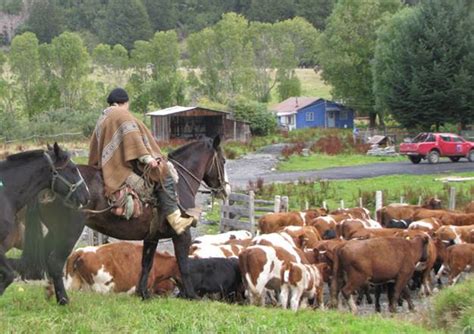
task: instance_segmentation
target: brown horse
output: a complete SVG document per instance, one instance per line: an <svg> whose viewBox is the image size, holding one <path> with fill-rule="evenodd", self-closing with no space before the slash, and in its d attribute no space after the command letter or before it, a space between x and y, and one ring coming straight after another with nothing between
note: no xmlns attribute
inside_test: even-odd
<svg viewBox="0 0 474 334"><path fill-rule="evenodd" d="M51 202L32 206L28 209L27 220L36 221L27 223L25 248L21 261L17 264L17 270L25 277L38 276L38 270L45 267L36 268L35 263L43 264L46 260L46 270L50 276L62 275L62 270L65 262L82 232L84 224L102 233L118 239L129 240L144 240L142 259L142 271L137 287L137 292L144 300L150 296L147 286L148 276L153 264L154 255L159 239L172 238L177 259L183 282L183 295L188 298L195 298L196 294L189 278L188 261L188 253L191 237L189 228L182 234L178 236L165 220L164 215L159 212L155 216L152 207L145 207L142 215L136 219L126 220L110 213L107 200L103 195L103 179L100 171L88 166L78 166L89 188L90 194L90 202L87 209L105 212L99 214L75 210L56 200ZM194 200L201 183L217 196L225 197L230 191L224 168L225 161L220 144L220 137L212 139L207 137L185 145L170 153L169 160L173 163L179 174L177 189L180 205L185 209L194 207ZM27 241L30 234L27 229L40 226L39 220L48 227L48 233L43 240L36 240L42 244L45 250L40 252L29 247L34 243ZM65 304L69 301L65 290L63 281L53 280L56 297L59 304Z"/></svg>

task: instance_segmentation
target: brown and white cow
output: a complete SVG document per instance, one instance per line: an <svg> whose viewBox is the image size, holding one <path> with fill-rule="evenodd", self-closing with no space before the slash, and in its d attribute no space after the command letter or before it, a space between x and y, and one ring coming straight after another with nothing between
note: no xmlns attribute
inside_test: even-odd
<svg viewBox="0 0 474 334"><path fill-rule="evenodd" d="M430 198L421 206L415 205L411 205L403 203L396 203L390 204L376 211L377 220L383 225L381 226L385 226L392 220L398 220L411 221L415 220L414 215L416 211L422 208L436 210L441 208L441 201L438 199Z"/></svg>
<svg viewBox="0 0 474 334"><path fill-rule="evenodd" d="M240 253L245 247L238 244L233 244L219 245L199 243L200 244L191 244L189 251L189 256L193 258L237 258Z"/></svg>
<svg viewBox="0 0 474 334"><path fill-rule="evenodd" d="M134 293L141 271L142 245L128 242L118 242L95 247L88 247L77 249L68 257L65 268L65 283L66 289L75 290L90 290L101 293L120 292ZM154 264L149 276L148 287L153 292L159 294L164 294L172 292L176 284L166 278L179 276L179 271L175 257L166 253L155 252Z"/></svg>
<svg viewBox="0 0 474 334"><path fill-rule="evenodd" d="M423 231L427 233L431 236L435 235L434 234L441 226L440 222L435 218L426 218L421 220L415 221L410 224L408 228L410 230L419 230Z"/></svg>
<svg viewBox="0 0 474 334"><path fill-rule="evenodd" d="M448 244L452 242L452 243L456 244L467 243L474 243L474 225L464 226L458 226L451 225L447 226L442 226L435 232L435 236L444 242Z"/></svg>
<svg viewBox="0 0 474 334"><path fill-rule="evenodd" d="M260 231L263 234L271 233L276 232L287 226L306 226L309 222L315 218L326 214L328 212L324 209L312 209L308 210L299 212L295 211L291 212L271 213L267 214L260 218L258 223Z"/></svg>
<svg viewBox="0 0 474 334"><path fill-rule="evenodd" d="M252 238L251 232L244 230L238 230L236 231L231 231L214 235L205 235L197 237L193 240L193 243L200 244L207 244L222 245L232 240L247 240Z"/></svg>
<svg viewBox="0 0 474 334"><path fill-rule="evenodd" d="M339 235L343 238L347 240L354 238L354 233L367 229L381 229L381 225L377 222L373 220L351 219L347 219L343 221L338 226Z"/></svg>
<svg viewBox="0 0 474 334"><path fill-rule="evenodd" d="M346 278L345 283L341 290L344 297L348 302L352 312L357 313L357 307L352 298L352 293L358 290L368 283L373 283L378 284L385 283L395 280L395 285L393 295L389 302L389 310L395 312L395 306L394 302L398 300L402 291L413 274L417 263L421 261L426 261L427 253L428 236L421 237L419 236L409 240L400 237L378 238L363 240L353 240L349 241L336 250L333 278L331 288L331 301L333 306L337 305L337 297L339 290L339 282ZM411 303L408 295L408 302Z"/></svg>
<svg viewBox="0 0 474 334"><path fill-rule="evenodd" d="M331 239L337 237L336 226L337 228L337 223L335 219L330 215L326 216L324 216L318 217L309 222L308 225L316 228L323 239Z"/></svg>
<svg viewBox="0 0 474 334"><path fill-rule="evenodd" d="M285 264L281 273L281 278L282 284L280 297L282 307L286 309L288 306L288 298L290 301L290 307L293 311L297 311L300 307L303 308L308 305L308 299L316 299L320 308L324 310L323 293L323 286L324 282L322 276L317 266L313 264L305 264L289 262L290 263Z"/></svg>
<svg viewBox="0 0 474 334"><path fill-rule="evenodd" d="M414 217L415 220L419 220L427 218L437 218L442 225L454 225L459 226L474 225L474 213L462 213L444 210L436 210L420 209L415 212Z"/></svg>
<svg viewBox="0 0 474 334"><path fill-rule="evenodd" d="M439 278L447 268L449 272L448 279L448 284L452 285L456 284L456 283L463 271L472 271L474 268L474 244L457 244L448 247L441 251L440 250L440 255L443 260L443 264L435 278Z"/></svg>
<svg viewBox="0 0 474 334"><path fill-rule="evenodd" d="M331 215L338 215L342 214L346 215L350 218L355 219L362 219L364 220L371 219L370 215L370 211L368 209L360 207L357 207L353 208L346 208L344 209L340 208L329 213Z"/></svg>

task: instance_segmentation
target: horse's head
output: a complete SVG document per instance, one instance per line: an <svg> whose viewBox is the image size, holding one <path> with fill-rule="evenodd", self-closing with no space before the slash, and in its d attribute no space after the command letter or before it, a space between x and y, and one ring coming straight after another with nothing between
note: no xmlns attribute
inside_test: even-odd
<svg viewBox="0 0 474 334"><path fill-rule="evenodd" d="M56 142L52 148L49 144L48 147L48 151L44 153L44 155L49 164L51 171L51 190L55 193L63 197L66 204L79 207L85 206L89 200L89 192L87 186L82 177L77 167L71 159L69 153L61 149Z"/></svg>
<svg viewBox="0 0 474 334"><path fill-rule="evenodd" d="M219 198L226 198L230 194L231 190L230 184L228 181L225 165L226 160L224 156L223 151L220 145L221 140L218 134L213 140L212 144L213 154L212 158L204 175L203 180L211 189L212 193Z"/></svg>

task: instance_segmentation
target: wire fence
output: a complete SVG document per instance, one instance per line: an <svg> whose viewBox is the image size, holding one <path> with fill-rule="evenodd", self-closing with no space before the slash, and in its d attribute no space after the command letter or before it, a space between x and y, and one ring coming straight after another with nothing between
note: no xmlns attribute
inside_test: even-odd
<svg viewBox="0 0 474 334"><path fill-rule="evenodd" d="M48 135L34 135L26 137L13 139L9 139L6 137L0 137L0 145L4 145L27 142L42 142L46 140L54 140L63 142L64 141L86 140L88 138L81 132L75 132L71 133L63 133Z"/></svg>

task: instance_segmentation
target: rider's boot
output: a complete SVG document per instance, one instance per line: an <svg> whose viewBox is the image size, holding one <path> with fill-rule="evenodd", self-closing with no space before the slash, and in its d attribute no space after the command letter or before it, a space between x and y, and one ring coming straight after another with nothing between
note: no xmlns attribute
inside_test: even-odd
<svg viewBox="0 0 474 334"><path fill-rule="evenodd" d="M177 194L175 190L175 182L169 173L164 179L162 185L157 185L155 189L158 200L158 210L161 210L166 216L168 222L178 235L184 232L186 228L197 223L199 216L197 209L188 209L183 212L178 208Z"/></svg>

